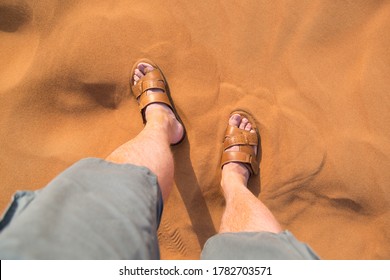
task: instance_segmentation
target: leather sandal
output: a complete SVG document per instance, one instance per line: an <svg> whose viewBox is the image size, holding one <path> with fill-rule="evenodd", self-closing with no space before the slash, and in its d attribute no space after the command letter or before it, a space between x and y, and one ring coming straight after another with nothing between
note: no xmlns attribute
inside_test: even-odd
<svg viewBox="0 0 390 280"><path fill-rule="evenodd" d="M148 105L155 103L161 103L167 105L172 111L177 119L183 127L183 137L176 143L170 145L179 145L185 138L186 132L184 125L175 107L172 99L167 81L164 76L160 68L156 64L151 61L147 59L141 59L134 64L131 74L131 90L137 101L138 102L140 111L143 119L143 123L146 124L145 110ZM134 86L134 81L133 77L135 70L140 63L146 63L152 65L154 69L152 71L146 72L144 77L142 77ZM151 89L158 89L163 92L151 92L147 94L145 93Z"/></svg>
<svg viewBox="0 0 390 280"><path fill-rule="evenodd" d="M246 166L250 173L250 175L257 175L259 172L259 145L260 139L258 130L254 118L248 113L244 111L239 110L231 113L230 117L235 114L239 114L243 118L247 118L252 125L252 129L256 131L256 133L244 130L234 126L228 125L226 130L224 139L223 144L223 150L221 160L221 168L226 164L232 162L238 163L242 163ZM229 148L234 146L236 146L240 149L237 151L225 151ZM257 147L257 153L255 153L253 147Z"/></svg>

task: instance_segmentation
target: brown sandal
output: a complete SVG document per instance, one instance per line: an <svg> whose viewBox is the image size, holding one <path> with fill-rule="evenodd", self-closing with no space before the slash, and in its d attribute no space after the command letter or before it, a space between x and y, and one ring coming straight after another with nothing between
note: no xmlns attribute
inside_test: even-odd
<svg viewBox="0 0 390 280"><path fill-rule="evenodd" d="M223 144L223 150L221 160L221 168L226 164L231 162L242 163L247 167L251 175L257 175L259 171L259 163L258 159L259 155L259 135L255 120L250 114L244 111L239 110L231 113L230 116L237 114L241 115L241 117L248 119L256 133L250 132L239 128L234 126L228 125L226 130L224 139ZM236 151L225 151L232 146L238 146L240 150ZM254 152L253 146L257 146L257 153Z"/></svg>
<svg viewBox="0 0 390 280"><path fill-rule="evenodd" d="M183 135L181 139L176 143L171 145L176 145L180 143L184 140L186 133L184 125L177 112L172 99L167 81L164 76L160 68L156 64L151 61L147 59L141 59L135 63L131 73L132 73L131 82L131 89L133 94L138 102L140 111L143 119L144 124L146 124L145 111L146 107L151 104L156 103L162 103L168 106L172 111L177 119L183 127ZM133 77L135 70L140 63L146 63L151 65L155 68L152 71L148 72L134 85ZM157 92L153 93L145 94L149 89L159 89L164 92Z"/></svg>

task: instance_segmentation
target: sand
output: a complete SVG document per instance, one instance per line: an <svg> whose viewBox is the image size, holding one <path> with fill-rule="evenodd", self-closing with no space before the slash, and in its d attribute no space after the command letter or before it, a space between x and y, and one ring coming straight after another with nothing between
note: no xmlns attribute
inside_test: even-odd
<svg viewBox="0 0 390 280"><path fill-rule="evenodd" d="M94 1L0 0L0 208L4 209L14 191L39 189L71 164L84 157L105 157L118 146L138 134L142 128L142 120L128 84L130 71L135 61L143 57L150 58L160 65L168 79L173 97L188 131L188 139L173 151L176 164L175 187L166 205L159 233L162 259L197 259L206 240L217 232L224 207L224 201L220 187L219 153L226 120L232 110L239 108L252 112L260 127L262 146L261 176L250 180L250 188L272 211L283 226L312 247L323 259L390 259L390 84L389 80L390 66L390 3L386 1L158 1L98 0Z"/></svg>

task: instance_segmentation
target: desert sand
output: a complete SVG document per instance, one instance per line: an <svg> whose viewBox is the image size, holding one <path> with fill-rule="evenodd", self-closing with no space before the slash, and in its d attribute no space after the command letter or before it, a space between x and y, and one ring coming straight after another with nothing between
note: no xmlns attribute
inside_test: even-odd
<svg viewBox="0 0 390 280"><path fill-rule="evenodd" d="M269 207L283 226L312 247L324 259L390 259L390 6L389 1L231 1L141 1L115 0L77 1L35 0L0 0L0 208L4 210L16 190L33 190L41 188L62 171L80 159L87 157L104 158L118 146L138 134L143 126L136 102L130 93L129 80L131 67L139 58L146 57L159 64L168 80L174 101L189 133L185 142L173 150L176 165L174 190L165 207L159 234L162 259L197 259L206 240L217 232L224 207L224 201L220 187L220 151L227 118L232 110L239 108L249 111L256 117L260 129L262 145L261 175L250 180L249 188Z"/></svg>

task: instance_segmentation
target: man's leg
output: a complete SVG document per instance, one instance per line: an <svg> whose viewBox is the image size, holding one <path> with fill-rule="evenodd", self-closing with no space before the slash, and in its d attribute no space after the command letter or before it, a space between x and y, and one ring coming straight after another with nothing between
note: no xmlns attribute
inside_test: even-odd
<svg viewBox="0 0 390 280"><path fill-rule="evenodd" d="M147 106L145 111L146 125L142 132L134 139L121 146L104 160L91 158L81 160L66 170L41 190L34 192L21 192L16 194L13 202L0 223L0 259L152 259L159 258L157 231L161 213L161 193L164 200L168 197L173 181L173 162L169 144L178 142L184 134L184 128L176 119L172 111L165 105L158 103ZM133 80L137 83L150 65L140 64Z"/></svg>
<svg viewBox="0 0 390 280"><path fill-rule="evenodd" d="M300 242L288 231L282 231L281 226L267 207L247 189L247 184L250 174L248 168L241 163L232 162L224 165L222 169L222 175L221 184L224 194L226 202L226 207L222 219L219 234L212 237L207 241L202 252L201 259L319 259L316 255L307 245ZM229 120L230 125L255 133L250 122L239 115L232 115ZM238 151L238 146L233 146L227 150Z"/></svg>
<svg viewBox="0 0 390 280"><path fill-rule="evenodd" d="M174 171L174 165L170 145L179 141L184 133L183 127L177 119L169 107L164 104L152 104L146 107L145 115L147 122L142 132L136 137L118 148L109 155L105 160L117 163L125 163L148 167L157 176L158 180L164 200L167 198L173 185ZM144 76L145 71L154 69L150 64L142 63L136 70L133 78L135 82ZM146 93L158 92L161 90L151 90Z"/></svg>
<svg viewBox="0 0 390 280"><path fill-rule="evenodd" d="M223 165L221 184L226 202L226 207L223 215L219 232L221 233L228 232L252 232L265 231L277 233L281 232L282 230L279 224L273 215L266 206L249 191L247 187L247 183L250 175L249 171L243 164L234 162ZM256 132L250 129L253 128L246 118L242 119L240 115L236 114L229 119L229 124L254 133ZM237 150L237 147L232 147L228 150Z"/></svg>

